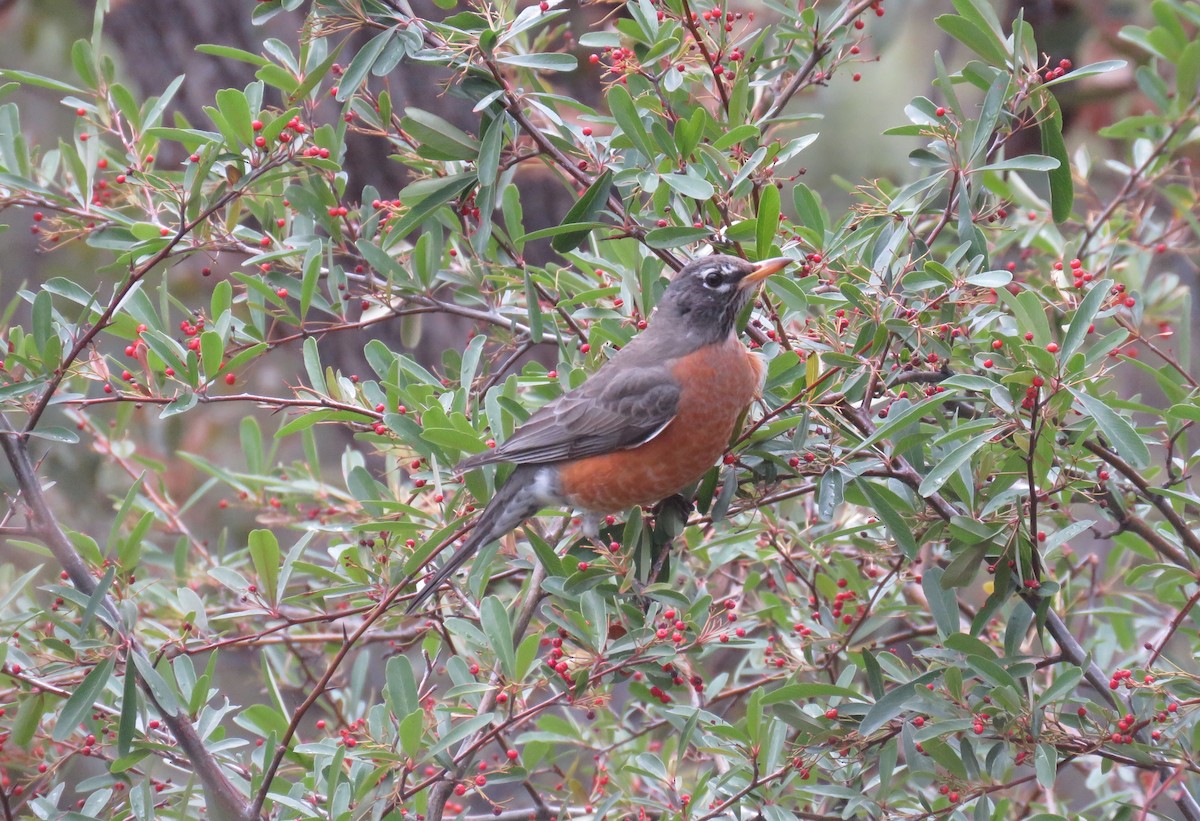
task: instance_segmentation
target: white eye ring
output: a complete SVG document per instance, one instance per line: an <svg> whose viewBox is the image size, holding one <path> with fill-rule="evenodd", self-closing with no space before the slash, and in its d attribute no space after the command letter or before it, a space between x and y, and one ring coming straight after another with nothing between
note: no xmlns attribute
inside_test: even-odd
<svg viewBox="0 0 1200 821"><path fill-rule="evenodd" d="M712 271L705 275L703 281L706 287L712 288L716 288L723 284L724 278L720 272Z"/></svg>

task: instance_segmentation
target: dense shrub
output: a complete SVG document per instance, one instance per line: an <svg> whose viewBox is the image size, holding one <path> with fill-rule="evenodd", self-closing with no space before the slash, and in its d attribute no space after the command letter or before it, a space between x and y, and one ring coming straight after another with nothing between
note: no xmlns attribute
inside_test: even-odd
<svg viewBox="0 0 1200 821"><path fill-rule="evenodd" d="M808 91L867 79L880 0L736 10L637 0L587 32L566 27L566 5L498 3L414 17L404 0L283 2L308 14L298 49L267 39L260 54L208 45L206 52L255 67L257 83L216 92L205 123L168 115L182 76L146 100L119 84L98 34L72 47L70 83L6 69L0 96L30 86L76 110L76 127L57 144L29 145L14 102L0 103L0 207L30 214L41 247L86 246L99 277L61 265L53 277L25 283L4 314L0 377L7 564L0 568L0 740L5 818L441 818L446 812L505 817L722 818L1138 817L1139 811L1200 818L1195 800L1197 536L1190 425L1200 417L1190 359L1190 294L1177 275L1194 265L1200 4L1156 1L1151 28L1120 33L1140 63L1077 67L1041 52L1024 20L1003 25L983 0L961 0L935 23L964 48L951 65L934 53L935 87L907 107L910 123L863 123L881 139L914 140L912 179L862 181L848 211L831 213L799 165L818 132L803 114ZM438 564L506 470L453 474L454 463L511 433L533 408L579 383L644 325L672 269L710 249L797 261L770 283L748 320L748 339L769 361L765 392L723 461L696 487L694 511L614 512L599 550L558 510L480 554L418 619L402 615L427 563ZM1134 83L1112 124L1068 147L1056 94L1114 70ZM422 63L444 68L470 128L390 97L387 78ZM357 365L328 355L336 340L388 332L408 346L446 315L471 323L469 340L430 362L373 337ZM344 172L348 133L385 143L411 180L396 193ZM604 86L600 109L558 90L570 72ZM112 499L109 523L81 514L90 496ZM569 213L546 214L549 188L571 192ZM238 408L237 443L222 434L224 405ZM285 11L276 0L254 7L261 20Z"/></svg>

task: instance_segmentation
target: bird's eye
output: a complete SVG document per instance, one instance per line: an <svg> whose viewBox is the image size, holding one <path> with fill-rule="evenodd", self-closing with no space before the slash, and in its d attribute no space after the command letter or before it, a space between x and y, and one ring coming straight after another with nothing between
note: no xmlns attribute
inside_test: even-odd
<svg viewBox="0 0 1200 821"><path fill-rule="evenodd" d="M713 271L706 274L704 278L704 284L710 288L715 288L719 286L723 283L724 279L721 273Z"/></svg>

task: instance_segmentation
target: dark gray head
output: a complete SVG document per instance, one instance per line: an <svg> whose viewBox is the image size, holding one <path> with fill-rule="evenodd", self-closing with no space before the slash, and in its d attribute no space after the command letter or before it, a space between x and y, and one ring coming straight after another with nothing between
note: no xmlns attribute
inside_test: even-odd
<svg viewBox="0 0 1200 821"><path fill-rule="evenodd" d="M754 263L729 255L715 254L691 261L675 275L658 305L653 324L659 331L702 338L706 341L720 341L732 332L739 313L754 296L758 284L790 263L792 259L781 257Z"/></svg>

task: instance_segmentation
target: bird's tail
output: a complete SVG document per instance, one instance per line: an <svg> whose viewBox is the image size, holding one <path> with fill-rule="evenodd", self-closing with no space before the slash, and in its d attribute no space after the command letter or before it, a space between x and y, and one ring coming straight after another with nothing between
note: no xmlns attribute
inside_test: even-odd
<svg viewBox="0 0 1200 821"><path fill-rule="evenodd" d="M530 465L518 467L498 491L478 518L470 536L428 580L425 585L407 605L405 613L410 614L421 608L454 573L483 547L517 527L539 510L546 501L538 490L538 470L544 470L542 466Z"/></svg>

